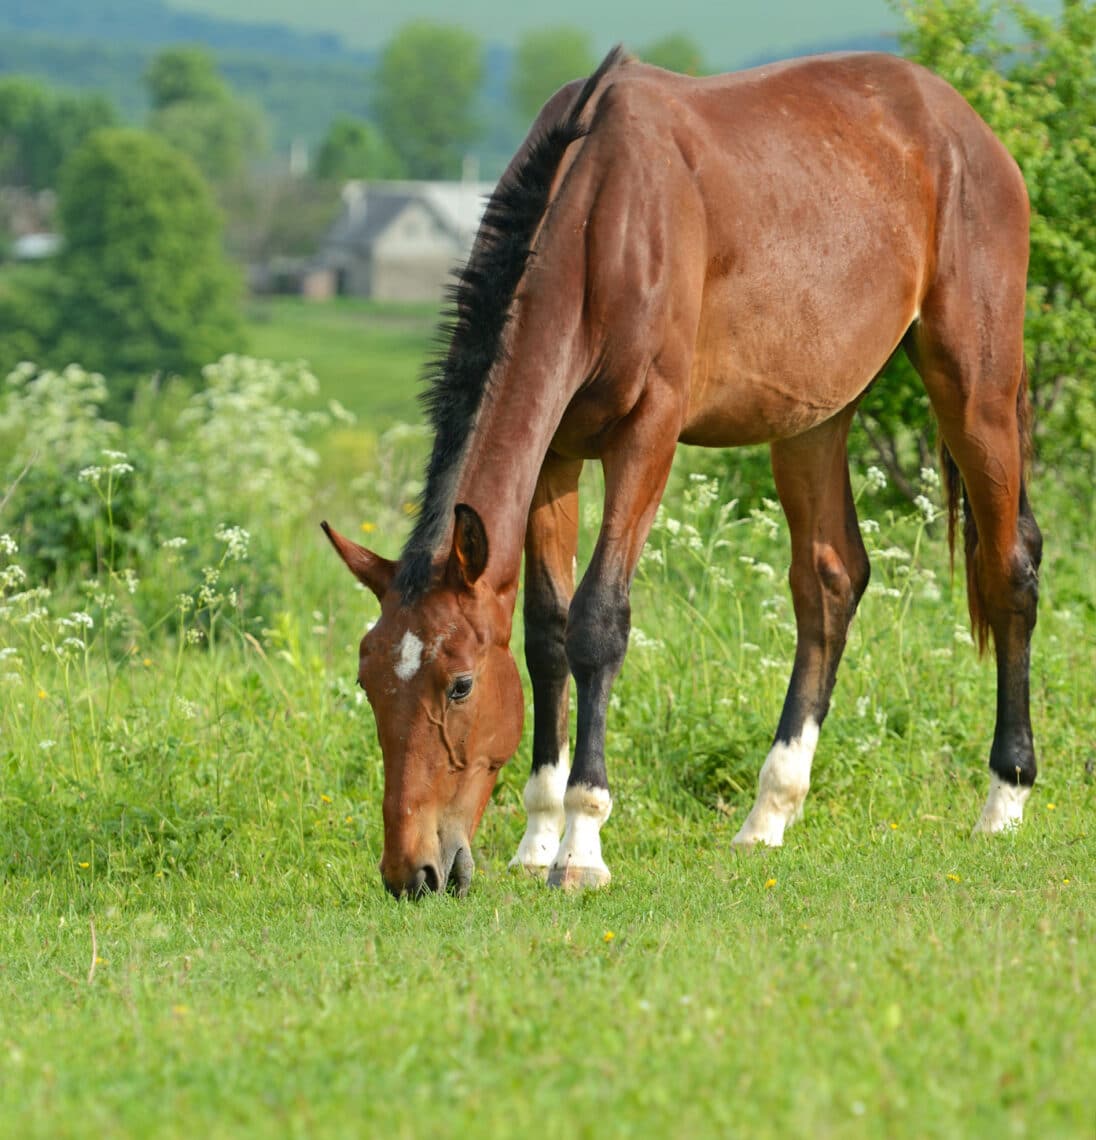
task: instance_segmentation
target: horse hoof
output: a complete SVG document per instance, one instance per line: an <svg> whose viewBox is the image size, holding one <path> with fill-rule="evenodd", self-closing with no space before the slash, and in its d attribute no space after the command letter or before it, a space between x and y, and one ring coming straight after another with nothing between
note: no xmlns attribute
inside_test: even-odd
<svg viewBox="0 0 1096 1140"><path fill-rule="evenodd" d="M743 829L739 831L732 840L732 848L737 851L747 853L759 849L768 849L783 847L783 836L774 832L754 831L747 832Z"/></svg>
<svg viewBox="0 0 1096 1140"><path fill-rule="evenodd" d="M549 870L549 864L528 863L515 858L507 864L510 872L543 881L547 878Z"/></svg>
<svg viewBox="0 0 1096 1140"><path fill-rule="evenodd" d="M1021 825L1025 803L1030 793L1030 787L1013 785L1001 780L996 774L991 774L990 787L982 813L973 830L972 835L991 835L1012 832Z"/></svg>
<svg viewBox="0 0 1096 1140"><path fill-rule="evenodd" d="M605 886L610 882L611 874L606 866L584 867L569 864L564 866L554 866L548 871L548 886L570 891L574 890L597 889Z"/></svg>

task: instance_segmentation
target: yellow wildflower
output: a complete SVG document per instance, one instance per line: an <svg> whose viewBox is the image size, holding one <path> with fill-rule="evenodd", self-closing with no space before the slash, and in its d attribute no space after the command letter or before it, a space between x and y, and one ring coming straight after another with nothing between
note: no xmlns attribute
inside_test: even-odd
<svg viewBox="0 0 1096 1140"><path fill-rule="evenodd" d="M603 935L603 941L606 943L610 943L615 937L614 931L606 930Z"/></svg>
<svg viewBox="0 0 1096 1140"><path fill-rule="evenodd" d="M776 886L777 881L775 878L771 878L766 880L764 884L764 889L770 889Z"/></svg>
<svg viewBox="0 0 1096 1140"><path fill-rule="evenodd" d="M961 878L958 874L948 873L946 876L947 879L954 882L961 882Z"/></svg>

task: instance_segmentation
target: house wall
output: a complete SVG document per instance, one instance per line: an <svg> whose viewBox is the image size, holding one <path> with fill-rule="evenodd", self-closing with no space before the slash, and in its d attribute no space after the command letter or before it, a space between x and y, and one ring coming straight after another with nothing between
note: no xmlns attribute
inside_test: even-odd
<svg viewBox="0 0 1096 1140"><path fill-rule="evenodd" d="M438 222L434 214L420 203L411 202L394 220L374 244L371 257L370 296L378 300L407 301L436 301L442 298L452 268L460 253L451 235Z"/></svg>
<svg viewBox="0 0 1096 1140"><path fill-rule="evenodd" d="M453 258L447 255L436 255L422 254L416 257L378 255L373 260L369 296L376 300L399 301L439 301L443 298L453 264Z"/></svg>
<svg viewBox="0 0 1096 1140"><path fill-rule="evenodd" d="M329 238L318 260L319 265L332 271L337 293L390 301L441 301L452 278L452 270L466 258L472 237L447 225L436 209L412 199L384 220L382 229L365 237L355 231L352 217L344 217ZM368 210L368 205L362 202L355 208Z"/></svg>

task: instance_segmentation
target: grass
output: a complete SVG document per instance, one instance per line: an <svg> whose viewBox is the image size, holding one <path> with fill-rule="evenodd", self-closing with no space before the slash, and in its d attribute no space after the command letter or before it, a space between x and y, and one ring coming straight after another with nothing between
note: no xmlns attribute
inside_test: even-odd
<svg viewBox="0 0 1096 1140"><path fill-rule="evenodd" d="M812 1136L866 1137L1089 1136L1096 1113L1093 742L1096 738L1096 614L1087 521L1077 499L1044 479L1034 495L1048 542L1033 665L1033 714L1043 767L1022 831L987 842L968 838L984 795L994 704L992 668L969 649L961 588L949 580L939 524L891 507L856 478L875 574L857 620L819 750L806 816L779 852L731 853L780 709L793 643L783 524L759 496L739 508L685 456L636 579L633 646L614 693L608 742L615 808L603 838L614 881L604 892L565 896L506 871L520 836L528 739L502 777L475 843L477 871L469 897L396 904L379 886L381 764L369 711L353 684L357 636L376 604L353 586L315 529L311 493L332 494L299 467L291 417L258 416L251 387L240 396L274 459L242 497L251 548L239 561L193 532L187 547L158 548L159 539L222 520L244 481L232 466L236 400L158 449L111 437L135 462L104 493L119 528L135 502L154 506L104 551L95 584L17 600L19 552L0 556L0 954L0 1134L15 1136L347 1135ZM336 508L379 528L370 541L392 556L406 523L407 479L384 444ZM71 489L36 491L61 520ZM589 552L598 511L586 504L581 552ZM152 494L187 474L190 495ZM75 496L85 519L108 503ZM321 317L298 307L299 328Z"/></svg>
<svg viewBox="0 0 1096 1140"><path fill-rule="evenodd" d="M429 356L438 315L437 306L384 304L348 299L316 304L290 297L252 301L248 308L246 332L251 354L278 361L305 359L323 380L323 397L336 399L374 430L382 430L397 422L414 422L420 418L416 401L422 370Z"/></svg>
<svg viewBox="0 0 1096 1140"><path fill-rule="evenodd" d="M1094 1069L1090 1009L1092 847L1077 815L1040 815L1022 837L973 846L956 826L914 822L894 832L859 826L851 837L809 824L788 849L751 858L727 857L728 828L690 829L658 852L618 852L618 881L599 896L565 897L508 875L496 850L470 898L399 906L380 896L357 850L331 845L322 862L271 849L266 866L215 859L196 876L119 882L107 871L65 873L48 893L6 886L5 1070L0 1106L7 1134L254 1135L511 1135L528 1129L549 1135L1083 1136L1091 1122Z"/></svg>

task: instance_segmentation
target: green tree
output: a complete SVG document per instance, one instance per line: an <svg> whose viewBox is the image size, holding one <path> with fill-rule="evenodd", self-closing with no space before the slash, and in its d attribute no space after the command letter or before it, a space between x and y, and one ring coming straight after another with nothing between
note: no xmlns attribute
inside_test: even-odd
<svg viewBox="0 0 1096 1140"><path fill-rule="evenodd" d="M1037 450L1044 460L1096 476L1096 394L1090 380L1096 372L1096 176L1096 6L1088 0L1065 0L1058 18L1043 17L1019 3L984 3L979 0L923 0L902 6L908 25L902 40L903 52L950 82L969 100L1015 157L1024 174L1032 206L1031 249L1026 330L1030 390L1035 411ZM927 435L911 432L907 425L929 423L927 399L909 364L900 356L862 408L861 423L896 481L913 489L902 454L915 445L914 464L930 454Z"/></svg>
<svg viewBox="0 0 1096 1140"><path fill-rule="evenodd" d="M67 163L62 178L59 207L65 243L58 265L55 334L44 363L65 363L73 359L110 377L114 402L129 395L138 377L155 373L197 374L200 367L240 344L239 280L221 250L221 221L204 180L190 161L162 140L136 129L108 129L93 134Z"/></svg>
<svg viewBox="0 0 1096 1140"><path fill-rule="evenodd" d="M319 149L315 165L316 178L333 181L345 181L351 179L392 179L401 177L404 172L401 161L391 146L371 123L344 117L333 121Z"/></svg>
<svg viewBox="0 0 1096 1140"><path fill-rule="evenodd" d="M531 31L521 39L516 49L510 87L511 97L516 109L526 123L532 121L548 98L567 82L587 76L598 66L588 32L570 26Z"/></svg>
<svg viewBox="0 0 1096 1140"><path fill-rule="evenodd" d="M416 21L404 27L384 49L375 77L375 112L381 131L405 166L409 177L428 179L458 176L466 147L480 136L481 130L473 108L484 74L482 51L478 40L462 28Z"/></svg>
<svg viewBox="0 0 1096 1140"><path fill-rule="evenodd" d="M686 75L697 76L704 74L706 70L700 48L691 38L683 34L673 34L661 38L648 46L639 53L644 61L659 67Z"/></svg>
<svg viewBox="0 0 1096 1140"><path fill-rule="evenodd" d="M220 103L230 101L232 97L231 90L217 71L215 63L207 51L198 47L176 47L161 52L153 59L145 73L144 80L152 109L157 112L180 102Z"/></svg>
<svg viewBox="0 0 1096 1140"><path fill-rule="evenodd" d="M0 77L0 184L38 190L55 187L60 168L66 156L93 130L113 124L116 118L112 105L101 96L60 93L35 80L20 76Z"/></svg>
<svg viewBox="0 0 1096 1140"><path fill-rule="evenodd" d="M266 138L266 126L261 112L236 96L217 71L213 59L201 48L186 47L169 49L158 54L145 73L145 83L152 109L148 122L149 128L192 159L210 181L221 183L238 173L247 158L260 150Z"/></svg>

